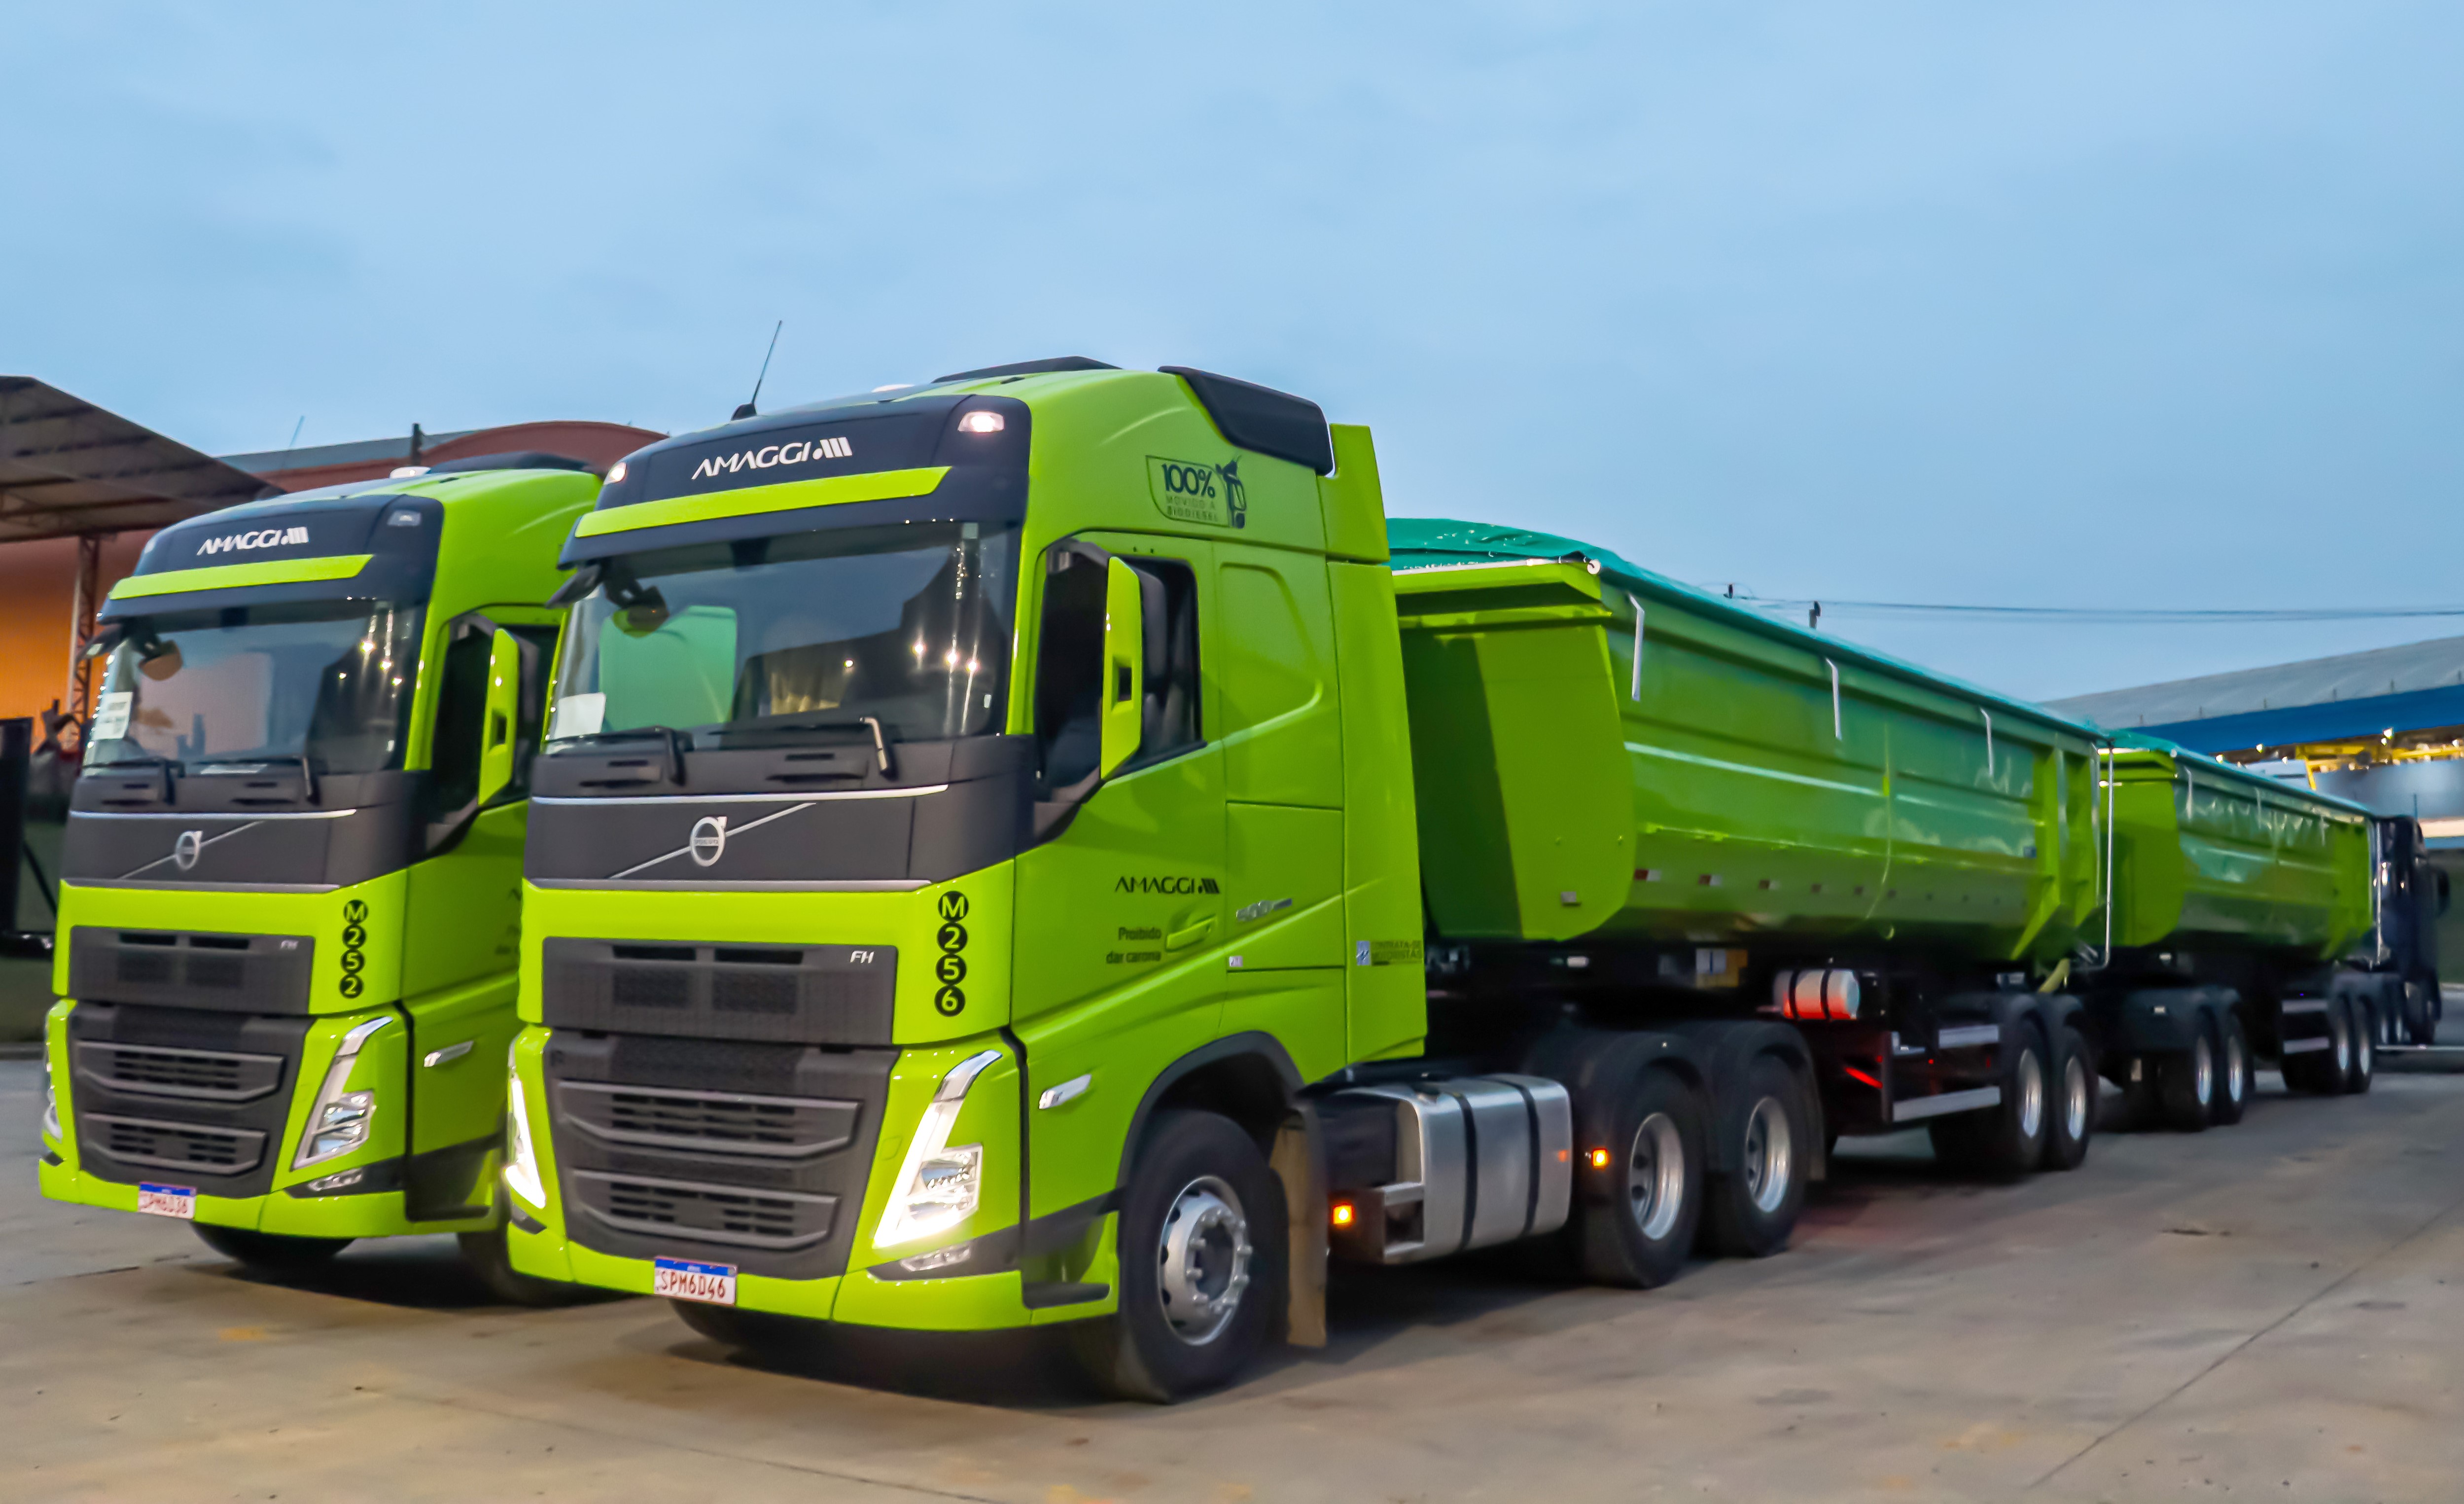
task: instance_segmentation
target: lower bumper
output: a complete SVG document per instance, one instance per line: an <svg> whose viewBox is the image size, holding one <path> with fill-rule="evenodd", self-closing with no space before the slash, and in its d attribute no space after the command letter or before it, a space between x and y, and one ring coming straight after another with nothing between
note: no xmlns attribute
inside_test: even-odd
<svg viewBox="0 0 2464 1504"><path fill-rule="evenodd" d="M1016 1269L983 1275L882 1280L865 1272L803 1280L738 1275L737 1304L740 1309L855 1325L922 1331L985 1331L1020 1328L1110 1315L1118 1302L1109 1288L1103 1298L1059 1307L1031 1306L1024 1275ZM524 1274L648 1295L653 1290L653 1261L611 1255L570 1244L543 1224L525 1229L522 1217L511 1223L507 1240L513 1268ZM1111 1254L1113 1219L1107 1218L1101 1253ZM714 1256L705 1249L692 1255L704 1260Z"/></svg>
<svg viewBox="0 0 2464 1504"><path fill-rule="evenodd" d="M494 1213L462 1220L411 1222L406 1212L404 1193L398 1190L353 1195L296 1197L280 1190L257 1197L229 1198L200 1194L196 1199L196 1222L283 1235L352 1239L484 1230L494 1225ZM136 1214L139 1187L88 1175L65 1162L38 1164L38 1186L47 1199ZM165 1182L177 1181L176 1174L165 1172Z"/></svg>

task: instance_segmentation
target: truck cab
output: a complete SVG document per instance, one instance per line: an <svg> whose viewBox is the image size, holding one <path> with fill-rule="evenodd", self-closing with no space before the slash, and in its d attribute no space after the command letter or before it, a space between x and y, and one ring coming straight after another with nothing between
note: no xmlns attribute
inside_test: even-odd
<svg viewBox="0 0 2464 1504"><path fill-rule="evenodd" d="M671 1297L704 1330L737 1336L765 1316L950 1331L1080 1322L1099 1370L1131 1393L1172 1394L1219 1375L1278 1321L1297 1163L1267 1171L1302 1120L1296 1092L1359 1060L1416 1054L1425 1029L1411 775L1397 632L1371 443L1301 399L1199 370L1131 372L1074 358L1003 366L737 421L628 455L563 553L575 572L546 746L536 766L509 1159L515 1267L531 1274ZM1182 1228L1175 1260L1122 1256L1125 1223ZM1322 1206L1300 1216L1323 1248Z"/></svg>
<svg viewBox="0 0 2464 1504"><path fill-rule="evenodd" d="M39 1183L55 1200L186 1219L219 1251L274 1271L313 1266L358 1237L458 1232L480 1272L503 1294L540 1294L503 1263L498 1174L505 1051L512 1038L528 765L539 737L557 621L555 552L600 485L578 462L513 455L251 503L163 529L99 611L100 689L64 839Z"/></svg>

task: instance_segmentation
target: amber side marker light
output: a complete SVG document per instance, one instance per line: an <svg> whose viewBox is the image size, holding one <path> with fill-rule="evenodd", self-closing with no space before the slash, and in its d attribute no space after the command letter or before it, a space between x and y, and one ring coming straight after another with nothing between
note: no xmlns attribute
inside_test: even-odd
<svg viewBox="0 0 2464 1504"><path fill-rule="evenodd" d="M1588 1152L1588 1162L1595 1168L1606 1168L1611 1162L1611 1154L1607 1148L1595 1148Z"/></svg>
<svg viewBox="0 0 2464 1504"><path fill-rule="evenodd" d="M1331 1209L1331 1224L1337 1228L1345 1228L1353 1225L1355 1217L1355 1208L1351 1203L1335 1203Z"/></svg>

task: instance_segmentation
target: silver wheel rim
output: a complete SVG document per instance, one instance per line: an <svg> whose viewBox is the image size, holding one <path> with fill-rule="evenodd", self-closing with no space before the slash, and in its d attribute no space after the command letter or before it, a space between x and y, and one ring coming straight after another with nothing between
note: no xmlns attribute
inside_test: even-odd
<svg viewBox="0 0 2464 1504"><path fill-rule="evenodd" d="M2042 1131L2045 1116L2045 1085L2040 1065L2033 1049L2023 1049L2017 1063L2019 1124L2023 1138L2034 1140Z"/></svg>
<svg viewBox="0 0 2464 1504"><path fill-rule="evenodd" d="M1747 1120L1742 1168L1749 1202L1760 1213L1771 1214L1784 1203L1793 1172L1793 1139L1785 1110L1776 1098L1767 1096L1757 1100Z"/></svg>
<svg viewBox="0 0 2464 1504"><path fill-rule="evenodd" d="M2064 1086L2064 1122L2067 1135L2074 1141L2083 1139L2087 1136L2090 1102L2088 1078L2083 1062L2077 1054L2072 1054L2066 1063Z"/></svg>
<svg viewBox="0 0 2464 1504"><path fill-rule="evenodd" d="M1631 1213L1644 1239L1657 1243L1672 1233L1682 1211L1686 1185L1683 1139L1673 1118L1661 1112L1649 1115L1640 1125L1630 1152L1626 1189Z"/></svg>
<svg viewBox="0 0 2464 1504"><path fill-rule="evenodd" d="M2228 1033L2225 1043L2225 1084L2228 1100L2237 1104L2246 1097L2248 1079L2248 1065L2242 1035L2237 1031Z"/></svg>
<svg viewBox="0 0 2464 1504"><path fill-rule="evenodd" d="M1238 1196L1226 1183L1215 1176L1199 1176L1181 1188L1164 1217L1159 1243L1158 1297L1168 1327L1178 1339L1192 1346L1202 1345L1219 1337L1238 1313L1248 1283L1252 1250L1245 1218Z"/></svg>
<svg viewBox="0 0 2464 1504"><path fill-rule="evenodd" d="M2331 1012L2329 1025L2335 1067L2340 1073L2349 1070L2352 1056L2351 1032L2348 1022L2341 1013Z"/></svg>
<svg viewBox="0 0 2464 1504"><path fill-rule="evenodd" d="M2357 1064L2362 1074L2368 1074L2374 1062L2374 1046L2372 1030L2359 1031L2355 1054Z"/></svg>
<svg viewBox="0 0 2464 1504"><path fill-rule="evenodd" d="M2197 1102L2203 1106L2212 1102L2214 1084L2214 1062L2212 1051L2205 1036L2194 1041L2193 1053L2194 1089Z"/></svg>

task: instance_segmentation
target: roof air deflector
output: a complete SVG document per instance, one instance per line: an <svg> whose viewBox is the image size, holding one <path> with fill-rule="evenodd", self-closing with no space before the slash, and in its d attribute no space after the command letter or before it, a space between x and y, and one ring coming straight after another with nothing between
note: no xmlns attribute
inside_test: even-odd
<svg viewBox="0 0 2464 1504"><path fill-rule="evenodd" d="M1311 401L1251 383L1185 366L1163 366L1161 372L1182 378L1226 439L1236 446L1309 467L1323 476L1335 469L1331 437L1323 409Z"/></svg>

